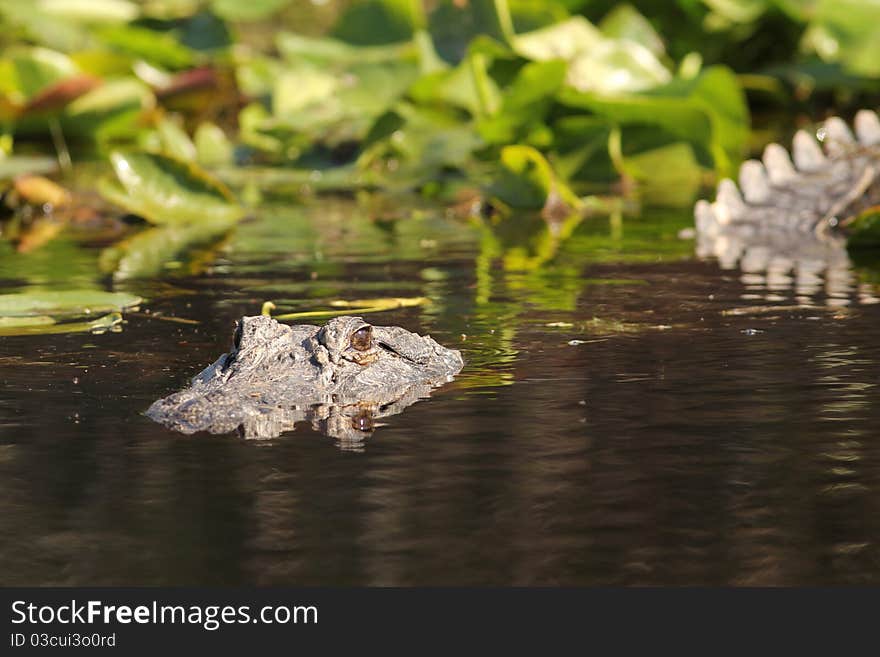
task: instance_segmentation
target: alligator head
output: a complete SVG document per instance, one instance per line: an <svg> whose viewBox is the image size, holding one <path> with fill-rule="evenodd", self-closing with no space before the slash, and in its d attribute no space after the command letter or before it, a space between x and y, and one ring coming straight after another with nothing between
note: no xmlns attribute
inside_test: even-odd
<svg viewBox="0 0 880 657"><path fill-rule="evenodd" d="M372 432L379 418L395 414L429 394L432 388L451 380L464 364L460 352L443 347L428 336L421 336L398 327L372 326L359 317L339 317L320 327L309 325L286 326L266 316L243 317L236 325L232 349L192 379L190 387L154 402L146 414L154 420L183 433L202 431L221 433L238 431L248 438L270 438L292 429L298 421L310 421L315 428L340 440L344 446L355 446Z"/></svg>

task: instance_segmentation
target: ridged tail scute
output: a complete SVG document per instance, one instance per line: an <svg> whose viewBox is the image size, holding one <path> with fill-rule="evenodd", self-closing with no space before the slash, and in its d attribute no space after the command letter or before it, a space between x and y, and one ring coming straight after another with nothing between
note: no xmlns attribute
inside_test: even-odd
<svg viewBox="0 0 880 657"><path fill-rule="evenodd" d="M699 201L695 208L696 227L703 244L701 251L714 250L712 243L723 237L757 240L772 232L771 241L778 241L781 233L787 233L789 240L803 239L806 233L822 239L840 231L859 213L880 203L880 119L874 111L862 110L857 113L853 123L854 133L840 117L827 118L814 136L803 130L798 131L793 140L791 156L780 144L767 145L761 160L749 160L742 165L739 176L739 186L729 179L720 181L715 202Z"/></svg>

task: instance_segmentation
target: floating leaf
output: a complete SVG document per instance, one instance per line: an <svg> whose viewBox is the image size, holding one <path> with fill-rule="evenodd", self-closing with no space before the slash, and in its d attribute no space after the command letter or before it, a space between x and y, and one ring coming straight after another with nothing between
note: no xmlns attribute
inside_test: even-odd
<svg viewBox="0 0 880 657"><path fill-rule="evenodd" d="M54 318L95 314L102 314L113 311L120 311L136 306L142 302L141 298L130 294L89 289L52 291L32 291L0 295L0 317L28 317L49 316Z"/></svg>
<svg viewBox="0 0 880 657"><path fill-rule="evenodd" d="M382 298L351 301L339 300L330 301L330 305L338 309L296 312L272 316L277 320L284 320L331 317L351 314L356 315L393 310L401 308L421 306L430 303L430 299L425 297L413 297L409 298ZM275 308L274 304L267 302L262 306L262 314L268 315L270 310Z"/></svg>
<svg viewBox="0 0 880 657"><path fill-rule="evenodd" d="M102 180L98 189L106 199L155 224L211 223L220 222L231 224L244 216L245 212L227 188L215 178L192 163L185 163L167 156L148 152L126 152L116 151L111 154L111 161L119 184Z"/></svg>
<svg viewBox="0 0 880 657"><path fill-rule="evenodd" d="M86 332L93 333L103 333L109 331L118 330L122 322L122 315L117 312L113 312L93 320L69 322L56 322L50 317L29 318L21 322L10 322L5 324L0 317L0 336L48 335Z"/></svg>

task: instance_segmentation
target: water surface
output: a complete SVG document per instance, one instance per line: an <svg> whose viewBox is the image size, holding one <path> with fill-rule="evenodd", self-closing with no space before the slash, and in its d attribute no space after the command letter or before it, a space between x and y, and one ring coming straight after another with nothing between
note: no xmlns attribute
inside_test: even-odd
<svg viewBox="0 0 880 657"><path fill-rule="evenodd" d="M874 402L880 367L880 306L874 304L870 265L823 276L805 293L794 280L729 269L693 258L694 245L676 234L692 222L687 212L661 212L622 221L588 219L557 245L543 223L492 226L425 212L399 220L372 221L350 203L336 202L267 211L215 245L190 254L152 280L99 278L100 285L137 292L148 300L117 334L0 338L0 550L3 585L320 584L390 585L877 584L880 580L880 407ZM354 450L304 425L272 441L249 441L236 436L181 436L141 415L153 400L174 391L229 347L234 320L272 299L282 310L308 310L334 298L357 299L388 296L429 296L433 304L372 315L376 324L399 324L462 350L468 364L455 381L392 418ZM92 281L101 245L73 237L48 244L43 254L26 261L5 252L0 260L0 292Z"/></svg>

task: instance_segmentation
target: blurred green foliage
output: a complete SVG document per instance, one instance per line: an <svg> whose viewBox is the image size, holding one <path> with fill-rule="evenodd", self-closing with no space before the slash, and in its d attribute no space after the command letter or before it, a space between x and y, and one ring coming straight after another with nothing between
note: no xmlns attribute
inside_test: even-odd
<svg viewBox="0 0 880 657"><path fill-rule="evenodd" d="M105 158L121 143L143 168L136 174L102 184L108 200L157 224L195 221L185 198L190 191L181 170L216 190L223 187L210 168L242 187L249 167L276 168L292 180L334 180L335 188L440 189L459 180L481 185L507 205L530 207L552 200L574 209L579 195L621 179L634 183L647 202L689 204L707 173L731 175L747 152L750 122L746 93L755 103L788 109L804 100L845 103L876 91L880 74L880 6L868 0L679 0L667 3L555 0L370 0L330 3L321 16L310 2L283 0L143 0L0 0L0 146L5 156L0 171L19 171L18 144L43 139L59 151L82 149L80 141ZM553 185L534 185L533 172L509 167L512 154L529 152L529 161L553 178ZM213 214L241 215L231 195L220 193ZM163 191L148 210L143 203L159 185ZM303 14L319 27L300 30ZM179 199L167 184L180 182ZM131 154L136 147L153 155Z"/></svg>

